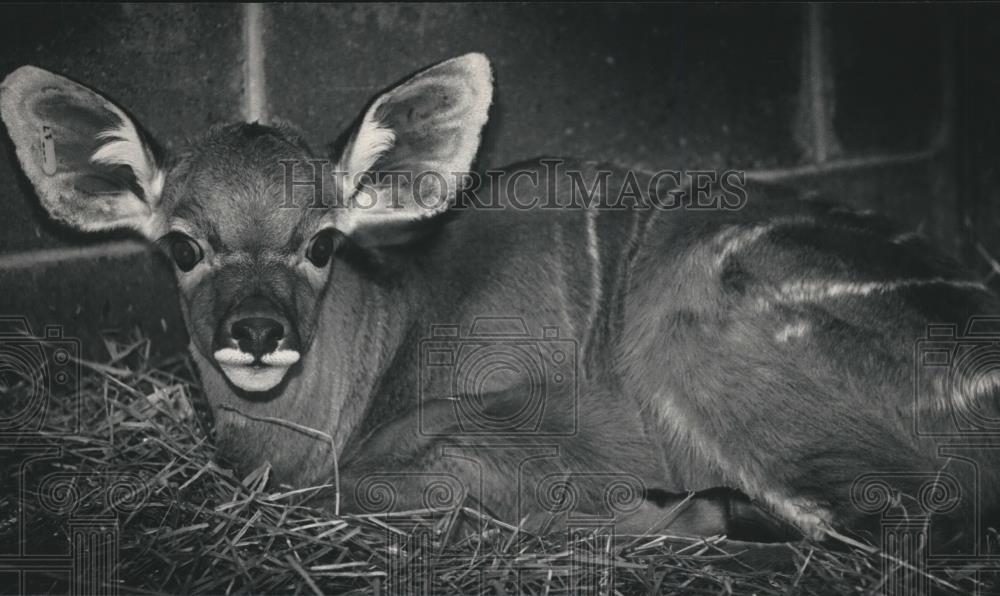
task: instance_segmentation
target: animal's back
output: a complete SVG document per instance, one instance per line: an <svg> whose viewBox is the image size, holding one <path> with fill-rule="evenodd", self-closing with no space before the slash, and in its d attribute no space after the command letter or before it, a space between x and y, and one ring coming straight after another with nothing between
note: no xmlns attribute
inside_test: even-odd
<svg viewBox="0 0 1000 596"><path fill-rule="evenodd" d="M424 266L417 269L436 297L415 324L424 333L432 323L455 322L465 338L477 317L502 314L520 319L535 338L542 327L554 327L578 345L583 415L573 423L598 427L602 416L627 417L623 427L651 442L641 467L660 470L650 486L678 492L732 485L818 536L824 528L850 526L871 512L864 498L874 481L916 500L929 482L955 480L961 497L952 511L960 522L978 508L983 517L997 488L989 475L975 472L995 467L996 453L985 435L967 452L974 464L937 453L952 436L923 436L953 431L956 412L971 411L1000 421L990 371L925 370L918 358L932 324L955 324L954 346L960 345L970 317L1000 313L1000 302L983 284L919 236L897 228L882 217L796 196L786 189L747 183L745 203L733 208L698 209L684 203L670 208L621 199L631 175L644 192L652 176L590 163L561 161L557 171L539 161L508 167L507 172L532 172L499 191L488 185L478 187L475 201L489 201L494 209L461 208L419 254ZM609 172L605 186L594 185L603 170ZM586 391L602 395L603 402L591 400Z"/></svg>
<svg viewBox="0 0 1000 596"><path fill-rule="evenodd" d="M934 324L954 324L957 334L943 348L959 349L971 317L1000 313L998 298L981 283L918 236L900 231L880 217L856 213L823 203L770 195L766 187L749 187L747 206L739 211L678 211L655 222L636 255L625 313L620 365L629 390L635 393L657 423L679 483L694 488L733 484L814 532L873 512L864 491L876 486L891 487L896 498L919 500L936 478L959 492L953 511L960 523L971 519L974 508L986 515L998 488L991 478L998 454L987 432L963 452L975 463L938 455L939 447L961 436L954 417L968 411L999 421L996 386L1000 373L996 368L925 367L921 351Z"/></svg>

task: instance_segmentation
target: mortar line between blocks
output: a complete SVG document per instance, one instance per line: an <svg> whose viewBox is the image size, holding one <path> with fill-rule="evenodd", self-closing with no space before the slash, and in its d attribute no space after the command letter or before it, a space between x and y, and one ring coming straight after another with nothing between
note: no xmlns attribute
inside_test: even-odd
<svg viewBox="0 0 1000 596"><path fill-rule="evenodd" d="M89 246L41 249L21 251L0 255L0 272L49 266L65 262L83 259L112 258L124 258L145 253L148 249L145 244L135 241L119 241L115 242L106 242Z"/></svg>
<svg viewBox="0 0 1000 596"><path fill-rule="evenodd" d="M263 4L256 3L243 5L243 22L244 26L243 45L244 82L243 91L243 119L248 122L255 122L266 123L268 118L265 63L264 28L263 22L265 8Z"/></svg>

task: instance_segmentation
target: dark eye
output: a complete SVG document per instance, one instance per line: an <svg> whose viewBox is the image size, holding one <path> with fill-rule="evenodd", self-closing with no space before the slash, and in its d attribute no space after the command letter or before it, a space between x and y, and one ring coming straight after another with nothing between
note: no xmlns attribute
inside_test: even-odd
<svg viewBox="0 0 1000 596"><path fill-rule="evenodd" d="M306 252L306 256L313 265L319 268L325 267L329 262L334 252L335 246L335 238L333 230L327 229L319 232L312 238Z"/></svg>
<svg viewBox="0 0 1000 596"><path fill-rule="evenodd" d="M203 255L201 248L193 238L181 233L172 233L168 239L168 245L170 254L179 269L185 272L190 271L202 259Z"/></svg>

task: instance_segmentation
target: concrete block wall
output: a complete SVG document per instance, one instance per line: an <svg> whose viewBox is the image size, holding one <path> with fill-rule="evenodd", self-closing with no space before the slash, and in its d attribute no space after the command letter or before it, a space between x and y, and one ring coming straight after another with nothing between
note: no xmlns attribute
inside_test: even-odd
<svg viewBox="0 0 1000 596"><path fill-rule="evenodd" d="M540 155L572 155L645 168L741 167L758 178L784 182L861 207L877 208L929 233L948 249L975 259L966 220L996 179L995 168L974 183L959 183L960 159L986 160L988 149L956 148L978 138L958 108L982 89L963 82L961 47L986 61L988 48L961 45L963 28L996 28L999 12L983 6L955 10L945 6L532 5L366 4L323 5L105 5L95 6L36 5L0 8L0 77L26 62L57 71L101 89L127 108L168 147L176 147L215 121L251 118L290 120L303 129L314 148L321 149L340 135L374 94L408 74L435 61L469 51L483 51L493 59L499 92L478 164L485 169ZM120 236L82 237L46 222L3 134L0 155L0 315L27 315L34 325L61 324L100 357L101 330L140 328L165 353L186 344L168 264L153 253ZM986 77L993 64L970 73ZM1000 136L994 127L990 143L995 147Z"/></svg>
<svg viewBox="0 0 1000 596"><path fill-rule="evenodd" d="M26 63L58 72L104 91L134 114L168 148L179 145L211 123L238 116L242 98L242 61L241 10L238 6L206 5L30 5L0 7L0 77ZM46 219L20 169L5 130L0 147L0 292L0 316L26 316L36 334L46 325L62 325L66 333L80 338L91 357L101 357L103 331L139 329L163 348L177 350L187 343L174 293L172 272L162 258L140 244L118 235L85 236L72 233Z"/></svg>

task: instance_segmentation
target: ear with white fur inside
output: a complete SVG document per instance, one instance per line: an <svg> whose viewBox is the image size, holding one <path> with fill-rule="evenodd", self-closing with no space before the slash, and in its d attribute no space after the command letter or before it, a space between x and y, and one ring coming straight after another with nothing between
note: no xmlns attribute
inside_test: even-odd
<svg viewBox="0 0 1000 596"><path fill-rule="evenodd" d="M164 173L158 164L151 145L144 139L138 126L114 103L88 88L61 76L33 66L23 66L7 76L0 85L0 115L14 144L22 168L38 194L42 205L52 217L78 229L92 231L131 227L151 237L154 223L154 212L164 184Z"/></svg>
<svg viewBox="0 0 1000 596"><path fill-rule="evenodd" d="M461 186L462 176L469 171L478 149L482 130L487 120L493 92L492 72L488 59L483 54L471 53L442 62L418 73L376 99L370 107L345 148L337 169L342 176L340 190L345 210L337 215L336 226L348 235L362 229L400 223L408 223L435 216L446 211Z"/></svg>

